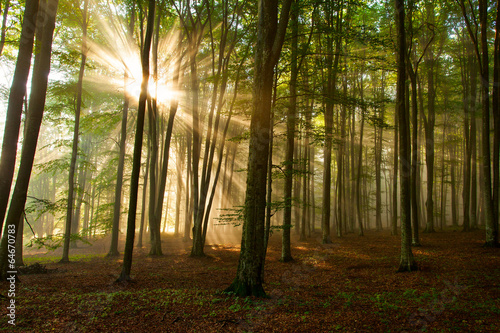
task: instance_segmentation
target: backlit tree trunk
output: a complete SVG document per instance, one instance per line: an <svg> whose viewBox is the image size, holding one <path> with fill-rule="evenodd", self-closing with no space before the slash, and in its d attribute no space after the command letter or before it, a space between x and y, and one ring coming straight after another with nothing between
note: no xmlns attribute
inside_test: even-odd
<svg viewBox="0 0 500 333"><path fill-rule="evenodd" d="M255 67L253 83L253 105L251 118L247 184L244 212L244 221L240 257L236 277L232 284L227 288L225 292L233 292L241 296L266 296L262 284L262 280L264 268L265 217L266 199L266 184L269 148L269 137L273 79L273 70L279 58L288 21L292 0L286 0L282 5L280 21L278 25L278 0L260 0L258 7L257 40L255 48Z"/></svg>
<svg viewBox="0 0 500 333"><path fill-rule="evenodd" d="M142 80L138 106L137 124L134 147L132 171L131 177L130 194L125 249L122 270L120 276L117 281L124 281L131 280L130 275L132 263L133 248L134 244L136 221L137 199L139 181L139 177L141 165L141 157L143 134L143 130L146 106L146 102L148 93L149 69L149 60L155 13L155 0L149 0L148 7L148 15L146 32L142 52Z"/></svg>

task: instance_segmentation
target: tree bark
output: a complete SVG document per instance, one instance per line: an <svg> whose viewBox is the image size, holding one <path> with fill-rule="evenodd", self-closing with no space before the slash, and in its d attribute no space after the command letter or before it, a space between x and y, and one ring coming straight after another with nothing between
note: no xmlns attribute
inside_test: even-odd
<svg viewBox="0 0 500 333"><path fill-rule="evenodd" d="M11 202L7 216L2 239L0 246L0 272L2 275L1 279L5 279L9 269L8 254L10 230L14 229L14 240L20 231L22 235L23 216L27 195L38 139L39 133L44 111L51 55L53 34L55 23L58 1L56 0L48 0L46 5L43 6L45 18L42 35L41 47L35 59L31 90L22 150L20 164L16 182L13 192Z"/></svg>
<svg viewBox="0 0 500 333"><path fill-rule="evenodd" d="M39 1L35 0L31 0L26 2L23 18L23 22L20 40L17 60L9 96L2 148L0 160L0 230L2 229L6 211L8 205L16 161L17 147L23 107L23 100L26 93L26 86L28 78L33 50L33 46Z"/></svg>
<svg viewBox="0 0 500 333"><path fill-rule="evenodd" d="M397 63L398 67L396 105L396 111L399 117L399 138L400 140L399 153L401 160L401 172L400 176L401 186L401 251L400 262L398 271L413 271L418 268L414 260L411 248L411 200L410 191L411 159L409 123L409 119L405 105L405 95L406 67L405 63L406 51L405 12L404 2L401 0L395 0L396 17L398 58Z"/></svg>
<svg viewBox="0 0 500 333"><path fill-rule="evenodd" d="M244 210L244 221L240 257L236 277L232 284L225 291L232 292L240 296L266 296L262 284L262 280L265 260L264 253L265 230L264 226L266 202L266 183L269 149L269 137L273 79L273 70L279 58L288 21L292 0L286 0L282 5L280 21L278 25L278 0L260 0L258 8L257 40L255 48L255 67L253 83L253 104L250 129L250 137L246 194Z"/></svg>

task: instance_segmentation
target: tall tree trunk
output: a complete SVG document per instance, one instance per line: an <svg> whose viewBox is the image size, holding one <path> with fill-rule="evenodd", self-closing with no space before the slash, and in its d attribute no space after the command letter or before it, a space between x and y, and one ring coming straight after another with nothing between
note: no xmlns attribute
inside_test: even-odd
<svg viewBox="0 0 500 333"><path fill-rule="evenodd" d="M280 261L287 262L293 260L291 253L290 238L290 230L292 226L292 210L293 202L292 193L294 173L294 158L297 104L297 85L298 67L297 60L298 38L298 4L295 0L290 13L291 18L290 22L292 35L290 79L289 86L289 105L287 110L286 131L286 139L285 158L284 173L285 177L284 184L284 200L285 204L284 211L282 242L282 252ZM295 221L296 228L298 228L298 220Z"/></svg>
<svg viewBox="0 0 500 333"><path fill-rule="evenodd" d="M376 175L375 173L376 181L376 225L382 229L382 190L381 177L382 159L383 139L384 119L385 107L383 103L379 115L379 120L380 124L376 124L375 129L375 163ZM385 99L385 81L383 72L382 71L381 84L381 96L378 98Z"/></svg>
<svg viewBox="0 0 500 333"><path fill-rule="evenodd" d="M68 182L69 186L68 191L68 196L66 214L65 232L64 236L63 255L60 262L69 262L69 250L71 235L71 228L73 216L74 192L74 186L76 166L78 150L80 115L81 111L83 87L83 80L87 55L87 33L88 21L87 17L88 11L88 4L89 0L85 0L82 15L82 34L81 57L81 61L77 85L76 89L77 91L75 111L75 122L73 136L73 140Z"/></svg>
<svg viewBox="0 0 500 333"><path fill-rule="evenodd" d="M8 205L13 177L16 163L17 148L23 107L23 100L26 93L26 86L28 78L33 50L33 45L39 1L33 0L26 2L23 18L23 22L20 40L17 60L9 96L2 147L0 161L0 230L2 229L6 211Z"/></svg>
<svg viewBox="0 0 500 333"><path fill-rule="evenodd" d="M391 213L392 211L391 220L391 235L398 235L397 227L398 215L398 181L399 161L398 154L399 148L399 115L397 111L395 115L394 142L393 170L392 193L392 204Z"/></svg>
<svg viewBox="0 0 500 333"><path fill-rule="evenodd" d="M139 97L137 123L134 147L132 171L131 177L130 194L125 249L122 270L120 276L117 281L124 281L131 280L130 275L132 263L133 248L134 244L136 220L137 199L141 161L141 157L143 134L143 130L146 106L146 102L148 93L149 69L149 61L151 42L153 30L155 14L155 0L148 0L148 14L147 25L141 59L142 65L142 73L141 92Z"/></svg>
<svg viewBox="0 0 500 333"><path fill-rule="evenodd" d="M124 89L124 98L122 110L122 118L120 136L118 165L115 188L115 196L113 210L112 232L110 249L107 256L119 256L118 246L118 242L120 226L122 191L125 156L126 147L127 125L130 97L126 89ZM127 34L129 39L131 40L135 24L135 17L134 13L135 7L135 2L130 13L131 15ZM128 83L128 75L125 71L124 78L124 87L126 87Z"/></svg>
<svg viewBox="0 0 500 333"><path fill-rule="evenodd" d="M10 205L0 246L0 272L2 281L7 277L7 271L14 270L9 264L8 258L9 250L9 236L12 236L11 230L14 230L14 240L19 232L22 238L23 217L29 183L32 170L45 103L51 55L53 34L58 4L58 0L48 0L47 4L43 5L45 24L43 27L42 38L39 52L35 58L29 106L27 113L26 125L19 169ZM22 254L17 253L22 257Z"/></svg>
<svg viewBox="0 0 500 333"><path fill-rule="evenodd" d="M364 106L362 106L361 111L360 139L359 144L358 166L357 170L356 183L356 194L358 225L359 229L359 235L362 236L364 235L364 231L362 218L361 197L361 185L362 171L363 139L364 129L365 113L366 111ZM363 105L363 81L361 78L361 89L360 93L361 97L361 102ZM377 227L378 230L378 224Z"/></svg>
<svg viewBox="0 0 500 333"><path fill-rule="evenodd" d="M498 203L493 205L492 183L491 174L490 139L490 123L489 78L489 60L487 34L488 27L487 16L487 10L488 4L487 0L479 0L479 11L481 31L481 80L482 88L481 92L482 106L482 127L483 179L483 200L485 216L486 234L485 246L490 247L494 247L498 246L498 232L497 223L495 215L495 207L498 207Z"/></svg>
<svg viewBox="0 0 500 333"><path fill-rule="evenodd" d="M279 58L288 21L292 0L286 0L282 5L280 21L278 25L278 0L260 0L258 9L257 41L255 47L255 65L253 91L253 104L250 129L250 137L246 194L244 210L244 221L240 257L236 277L232 284L227 288L225 292L233 292L240 296L266 296L262 284L265 257L264 252L265 230L264 226L266 202L266 183L269 149L269 141L270 121L273 81L273 70Z"/></svg>
<svg viewBox="0 0 500 333"><path fill-rule="evenodd" d="M332 37L327 36L327 57L326 61L327 71L326 104L324 117L325 119L325 133L324 156L323 188L322 223L322 229L323 233L322 240L323 244L331 243L330 228L331 204L331 163L333 132L333 101L336 91L336 81L340 54L341 40L340 34L337 35L340 36L333 41ZM329 24L329 28L333 29L333 8L329 8L330 5L327 4L327 13ZM337 22L336 26L338 32L341 25L341 11L337 11ZM335 41L335 57L333 56L334 52L333 47Z"/></svg>
<svg viewBox="0 0 500 333"><path fill-rule="evenodd" d="M405 11L404 2L401 0L395 0L397 35L398 58L397 60L398 68L396 106L396 111L399 117L399 136L400 140L399 153L401 160L401 249L400 263L398 271L412 271L418 269L414 260L411 248L411 213L410 190L410 181L411 171L410 164L411 160L409 123L409 119L405 105L405 92L406 70L405 59L406 53Z"/></svg>
<svg viewBox="0 0 500 333"><path fill-rule="evenodd" d="M143 237L145 226L145 222L147 203L147 191L148 187L147 185L149 177L150 152L149 145L149 139L148 137L147 148L148 146L147 153L145 169L145 173L143 179L143 185L141 202L141 217L139 229L138 241L136 246L139 248L143 248Z"/></svg>
<svg viewBox="0 0 500 333"><path fill-rule="evenodd" d="M499 230L499 216L500 194L500 2L497 0L496 17L494 52L493 58L494 60L492 98L492 110L494 121L493 157L493 192L492 196L493 200L493 214L494 218L493 225L493 231L494 235L492 239L496 246L498 246Z"/></svg>
<svg viewBox="0 0 500 333"><path fill-rule="evenodd" d="M184 183L182 179L182 174L183 164L185 153L185 145L183 139L179 137L178 142L176 162L177 179L176 200L175 225L174 230L174 235L177 236L179 235L180 221L180 216L182 196L182 192L184 188Z"/></svg>
<svg viewBox="0 0 500 333"><path fill-rule="evenodd" d="M463 231L470 231L470 219L472 214L470 214L471 188L471 173L472 153L471 136L472 128L471 124L474 120L471 121L471 114L474 115L474 110L471 109L472 102L470 101L471 97L471 88L469 83L472 79L474 69L473 62L473 56L470 51L470 47L463 46L463 60L461 63L461 67L463 94L464 124L465 151L464 172L464 185L462 195L464 204L463 207ZM466 39L463 37L463 44L467 43ZM472 208L473 211L476 208Z"/></svg>

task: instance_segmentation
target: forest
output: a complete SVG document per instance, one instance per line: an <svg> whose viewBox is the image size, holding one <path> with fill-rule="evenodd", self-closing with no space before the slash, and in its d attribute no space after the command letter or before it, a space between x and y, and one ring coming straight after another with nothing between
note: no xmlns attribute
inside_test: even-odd
<svg viewBox="0 0 500 333"><path fill-rule="evenodd" d="M500 156L500 1L476 0L257 0L0 0L0 230L1 330L25 332L441 332L500 332L500 254L499 250Z"/></svg>

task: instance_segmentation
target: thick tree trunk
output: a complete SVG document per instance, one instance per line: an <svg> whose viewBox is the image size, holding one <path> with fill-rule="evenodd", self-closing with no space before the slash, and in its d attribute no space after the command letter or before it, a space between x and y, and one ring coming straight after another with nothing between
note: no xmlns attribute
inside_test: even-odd
<svg viewBox="0 0 500 333"><path fill-rule="evenodd" d="M18 174L5 224L3 235L0 246L0 272L2 281L7 277L7 271L12 270L8 261L8 257L10 245L8 237L13 235L16 240L18 232L22 234L18 237L22 237L23 217L29 183L32 170L45 103L51 55L53 34L58 4L58 0L48 0L47 4L43 6L45 22L43 29L39 52L35 58L34 68L27 117L20 163ZM10 234L10 230L15 230L14 234ZM22 257L22 254L16 253Z"/></svg>
<svg viewBox="0 0 500 333"><path fill-rule="evenodd" d="M498 231L495 214L495 205L493 204L490 149L490 125L489 76L489 61L487 35L488 26L487 17L487 0L479 0L479 11L481 30L481 80L482 88L481 92L482 108L482 150L483 158L482 162L483 174L483 201L485 217L486 235L485 246L490 247L494 247L498 246Z"/></svg>
<svg viewBox="0 0 500 333"><path fill-rule="evenodd" d="M240 296L266 296L262 284L264 265L265 218L266 198L266 183L269 149L269 140L271 105L273 82L273 70L279 58L284 38L292 1L287 0L283 3L281 19L278 26L278 0L260 0L258 10L258 17L257 40L255 48L255 66L253 90L253 106L250 129L250 137L246 194L244 212L244 221L240 257L236 277L232 284L227 288L225 292L233 292Z"/></svg>
<svg viewBox="0 0 500 333"><path fill-rule="evenodd" d="M399 267L398 271L412 271L418 269L414 260L411 248L411 210L410 193L411 159L409 123L409 119L405 105L405 87L406 75L405 56L406 51L405 14L404 2L401 0L395 0L396 16L396 22L398 38L398 71L397 84L396 111L399 117L399 136L400 140L399 153L401 160L401 254Z"/></svg>
<svg viewBox="0 0 500 333"><path fill-rule="evenodd" d="M0 161L0 230L2 229L6 211L8 205L16 161L17 148L23 107L23 100L26 93L26 86L30 69L31 59L33 51L33 45L39 1L33 0L26 2L23 18L23 22L16 65L9 96L1 154Z"/></svg>

